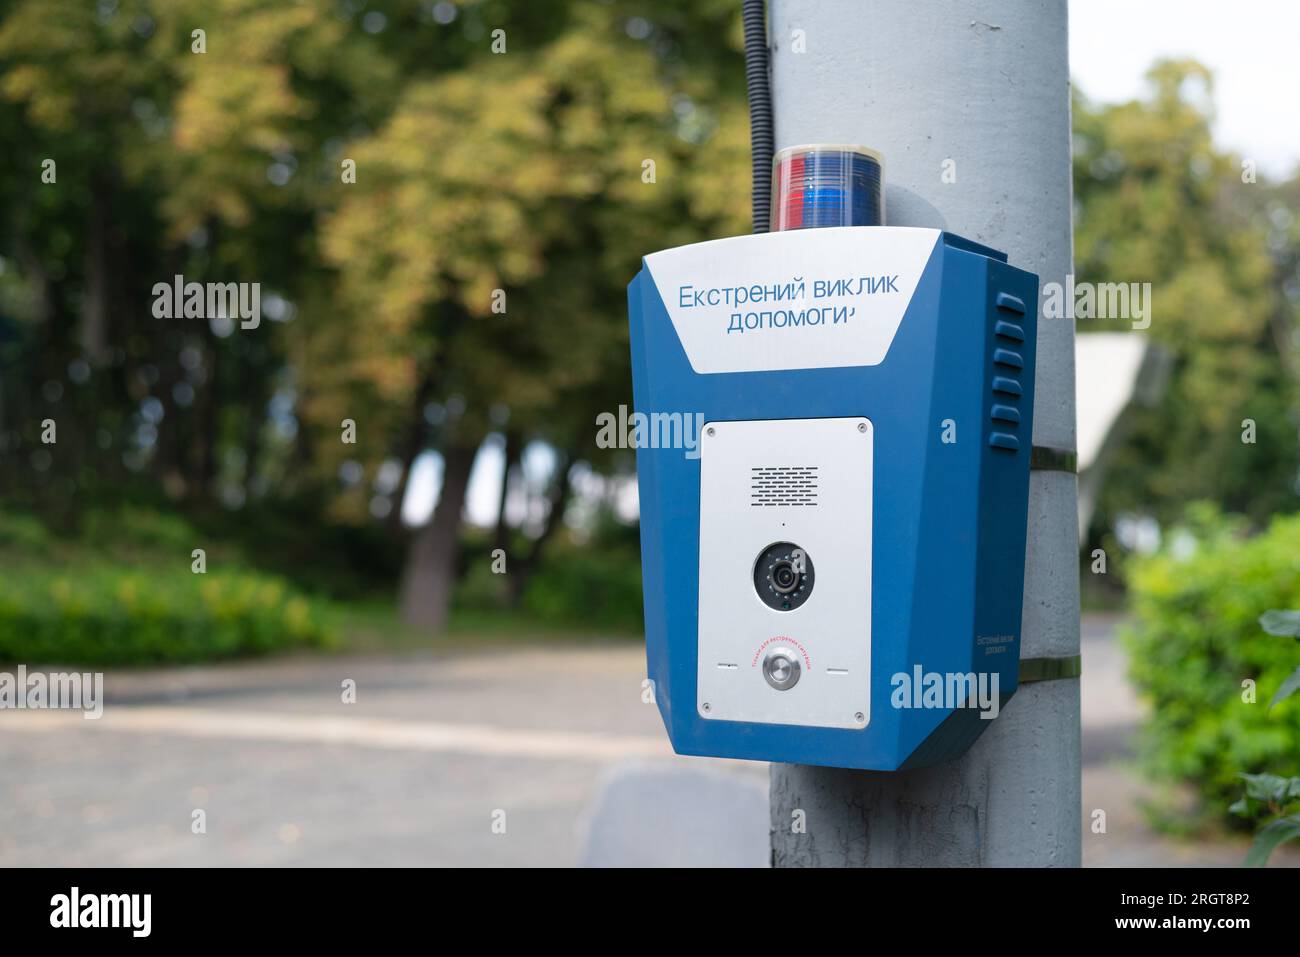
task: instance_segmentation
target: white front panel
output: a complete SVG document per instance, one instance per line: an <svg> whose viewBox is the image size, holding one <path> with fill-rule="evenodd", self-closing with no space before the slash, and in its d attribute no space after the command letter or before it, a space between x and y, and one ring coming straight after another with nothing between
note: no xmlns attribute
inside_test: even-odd
<svg viewBox="0 0 1300 957"><path fill-rule="evenodd" d="M876 365L884 359L939 238L939 230L913 227L834 227L735 237L665 250L646 256L644 260L693 369L699 374ZM735 316L768 316L760 327L732 331ZM803 296L792 298L783 294L801 284ZM818 321L810 323L806 314L812 309ZM791 317L803 313L805 318L796 325Z"/></svg>
<svg viewBox="0 0 1300 957"><path fill-rule="evenodd" d="M871 566L873 427L865 417L707 423L701 442L698 673L697 711L707 719L846 728L864 728L870 717ZM774 609L760 599L755 583L755 562L771 544L791 542L803 549L814 576L806 601L789 611ZM763 674L764 655L778 648L790 648L799 659L799 681L785 691L772 686Z"/></svg>

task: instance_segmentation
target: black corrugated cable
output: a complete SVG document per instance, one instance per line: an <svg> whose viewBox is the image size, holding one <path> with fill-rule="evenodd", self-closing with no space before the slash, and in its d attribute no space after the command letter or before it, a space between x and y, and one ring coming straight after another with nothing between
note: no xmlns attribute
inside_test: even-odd
<svg viewBox="0 0 1300 957"><path fill-rule="evenodd" d="M752 207L753 233L769 232L772 165L774 145L769 74L769 55L765 15L765 0L743 0L742 5L748 102L751 130L752 186Z"/></svg>

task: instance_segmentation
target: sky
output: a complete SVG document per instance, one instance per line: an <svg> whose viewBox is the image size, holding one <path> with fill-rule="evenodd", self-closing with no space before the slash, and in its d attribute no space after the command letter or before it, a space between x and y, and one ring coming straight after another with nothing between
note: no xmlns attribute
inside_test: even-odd
<svg viewBox="0 0 1300 957"><path fill-rule="evenodd" d="M1255 161L1261 175L1282 179L1300 168L1300 0L1240 0L1234 4L1204 0L1069 0L1071 75L1076 85L1092 102L1122 102L1146 94L1145 72L1159 57L1191 57L1210 67L1215 76L1216 144ZM500 496L501 448L491 442L480 451L467 495L466 518L479 525L494 524ZM413 472L402 514L408 523L420 524L431 514L440 481L441 463L434 452L422 456ZM526 469L540 479L550 468L554 457L542 446L530 448Z"/></svg>
<svg viewBox="0 0 1300 957"><path fill-rule="evenodd" d="M1300 166L1300 3L1295 0L1238 0L1235 4L1205 0L1070 0L1069 11L1071 75L1077 87L1093 102L1118 102L1141 96L1145 90L1143 75L1155 59L1168 56L1195 58L1210 68L1215 75L1216 143L1256 162L1259 172L1282 179Z"/></svg>

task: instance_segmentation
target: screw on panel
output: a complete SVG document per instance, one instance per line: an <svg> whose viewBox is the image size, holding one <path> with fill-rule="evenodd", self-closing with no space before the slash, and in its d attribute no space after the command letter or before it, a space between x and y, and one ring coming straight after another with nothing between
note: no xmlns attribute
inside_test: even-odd
<svg viewBox="0 0 1300 957"><path fill-rule="evenodd" d="M857 427L859 432L865 433L867 428L865 423L859 423Z"/></svg>
<svg viewBox="0 0 1300 957"><path fill-rule="evenodd" d="M702 710L707 713L711 711L711 704L705 701L702 705Z"/></svg>
<svg viewBox="0 0 1300 957"><path fill-rule="evenodd" d="M715 434L715 430L712 426L707 429L707 435L712 436L716 435Z"/></svg>
<svg viewBox="0 0 1300 957"><path fill-rule="evenodd" d="M861 712L856 712L855 717L856 721L860 723L865 721L865 715Z"/></svg>

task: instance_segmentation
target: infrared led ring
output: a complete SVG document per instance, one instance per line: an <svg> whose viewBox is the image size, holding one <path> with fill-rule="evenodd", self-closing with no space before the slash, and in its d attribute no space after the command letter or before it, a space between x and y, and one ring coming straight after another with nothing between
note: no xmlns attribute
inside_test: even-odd
<svg viewBox="0 0 1300 957"><path fill-rule="evenodd" d="M766 548L757 558L753 573L754 585L759 598L769 607L778 611L791 611L799 607L808 600L814 586L814 571L811 559L800 546L789 542L778 542Z"/></svg>

